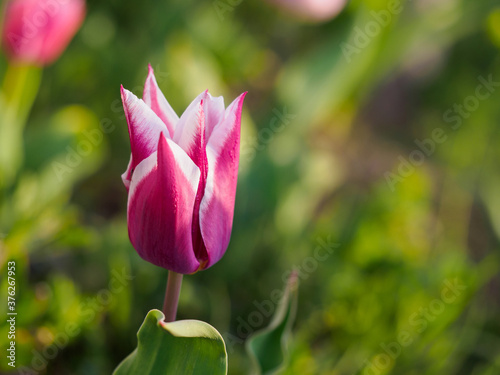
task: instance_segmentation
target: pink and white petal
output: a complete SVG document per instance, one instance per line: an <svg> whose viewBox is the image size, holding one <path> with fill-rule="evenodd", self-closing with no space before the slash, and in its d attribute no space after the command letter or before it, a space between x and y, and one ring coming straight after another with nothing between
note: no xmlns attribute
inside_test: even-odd
<svg viewBox="0 0 500 375"><path fill-rule="evenodd" d="M178 273L187 274L195 272L199 267L199 262L196 258L193 250L191 231L194 204L200 176L199 170L183 150L170 140L160 135L158 146L158 151L152 154L137 166L131 180L128 203L128 229L131 242L141 257L147 261L159 266Z"/></svg>
<svg viewBox="0 0 500 375"><path fill-rule="evenodd" d="M196 98L188 107L181 117L175 130L173 141L181 147L191 158L202 171L202 177L206 164L206 154L205 150L206 146L205 129L205 117L203 109L203 104L204 100L208 93L205 91Z"/></svg>
<svg viewBox="0 0 500 375"><path fill-rule="evenodd" d="M179 118L166 99L162 92L159 88L154 73L153 69L150 64L148 67L148 75L145 84L143 94L143 100L157 115L164 123L168 130L168 135L171 140L174 134L174 130Z"/></svg>
<svg viewBox="0 0 500 375"><path fill-rule="evenodd" d="M143 100L137 98L134 94L122 87L121 88L121 95L129 131L131 147L131 161L123 179L130 181L132 173L138 164L157 150L159 133L167 133L167 129L162 121L146 104Z"/></svg>
<svg viewBox="0 0 500 375"><path fill-rule="evenodd" d="M130 185L130 179L132 168L132 154L131 154L128 165L126 170L121 176L123 183L127 190L128 192Z"/></svg>
<svg viewBox="0 0 500 375"><path fill-rule="evenodd" d="M207 91L204 91L195 98L189 105L183 113L180 118L175 128L174 134L172 138L178 145L180 141L185 140L189 140L193 136L191 133L196 127L196 120L200 121L200 116L203 111L203 101L207 95ZM193 125L192 121L195 121ZM185 129L186 126L189 129Z"/></svg>
<svg viewBox="0 0 500 375"><path fill-rule="evenodd" d="M209 267L221 259L225 252L229 243L232 228L239 161L239 152L241 125L241 114L243 102L246 92L237 98L227 109L223 120L213 131L207 146L208 172L204 196L200 205L200 224L202 236L208 253L208 261L205 268Z"/></svg>
<svg viewBox="0 0 500 375"><path fill-rule="evenodd" d="M205 117L205 136L206 140L209 140L214 128L222 121L225 112L224 99L222 96L216 97L212 97L208 92L203 102L203 106Z"/></svg>
<svg viewBox="0 0 500 375"><path fill-rule="evenodd" d="M195 99L181 117L179 124L174 137L174 141L184 150L199 168L201 173L199 185L195 203L193 218L193 229L192 233L193 239L193 246L197 259L204 264L207 262L208 257L206 249L204 245L199 222L199 208L204 193L206 180L208 171L208 165L206 149L205 131L204 100L209 95L205 92Z"/></svg>

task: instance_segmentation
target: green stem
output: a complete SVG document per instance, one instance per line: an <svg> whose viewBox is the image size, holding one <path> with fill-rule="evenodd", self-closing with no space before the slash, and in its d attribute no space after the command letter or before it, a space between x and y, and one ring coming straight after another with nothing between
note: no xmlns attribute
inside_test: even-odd
<svg viewBox="0 0 500 375"><path fill-rule="evenodd" d="M23 126L39 90L42 70L38 67L22 64L11 64L7 66L2 89L2 97L8 112L8 117L13 117L19 124L20 122Z"/></svg>
<svg viewBox="0 0 500 375"><path fill-rule="evenodd" d="M27 118L38 92L40 86L41 76L41 69L37 67L25 65L12 64L7 67L0 95L0 188L7 186L13 181L23 158L23 132Z"/></svg>
<svg viewBox="0 0 500 375"><path fill-rule="evenodd" d="M163 308L163 312L165 316L165 322L170 322L175 321L177 312L178 303L182 282L183 275L172 271L169 271L164 303Z"/></svg>
<svg viewBox="0 0 500 375"><path fill-rule="evenodd" d="M5 10L7 2L7 0L0 0L0 30L3 30L3 26L4 20Z"/></svg>

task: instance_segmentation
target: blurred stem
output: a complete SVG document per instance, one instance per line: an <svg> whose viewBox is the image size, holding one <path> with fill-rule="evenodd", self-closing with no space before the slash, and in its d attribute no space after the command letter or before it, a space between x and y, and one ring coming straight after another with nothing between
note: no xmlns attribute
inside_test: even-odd
<svg viewBox="0 0 500 375"><path fill-rule="evenodd" d="M0 30L3 30L3 24L4 20L5 10L7 4L7 0L0 0Z"/></svg>
<svg viewBox="0 0 500 375"><path fill-rule="evenodd" d="M169 271L164 303L163 310L165 317L165 322L170 322L175 321L177 312L178 303L182 282L183 275L172 271Z"/></svg>
<svg viewBox="0 0 500 375"><path fill-rule="evenodd" d="M27 118L37 95L40 85L42 68L28 65L16 64L12 64L7 67L0 96L0 185L7 186L12 182L23 159L23 132Z"/></svg>
<svg viewBox="0 0 500 375"><path fill-rule="evenodd" d="M39 89L41 78L41 68L30 65L18 64L10 64L7 68L2 89L2 99L6 107L4 116L11 120L15 120L18 124L23 125L30 111Z"/></svg>

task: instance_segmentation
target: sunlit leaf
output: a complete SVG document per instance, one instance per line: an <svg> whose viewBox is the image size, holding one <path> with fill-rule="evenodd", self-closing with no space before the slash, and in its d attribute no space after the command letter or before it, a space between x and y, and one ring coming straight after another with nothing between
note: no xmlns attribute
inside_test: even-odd
<svg viewBox="0 0 500 375"><path fill-rule="evenodd" d="M205 322L194 320L187 320L165 323L163 313L158 310L150 310L138 332L138 346L115 370L114 375L134 375L138 374L145 375L179 374L188 375L223 375L227 373L227 356L224 342L218 331Z"/></svg>

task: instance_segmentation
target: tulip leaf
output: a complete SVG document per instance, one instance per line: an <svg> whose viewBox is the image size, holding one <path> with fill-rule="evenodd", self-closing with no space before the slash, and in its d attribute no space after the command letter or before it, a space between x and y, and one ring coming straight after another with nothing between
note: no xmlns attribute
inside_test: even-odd
<svg viewBox="0 0 500 375"><path fill-rule="evenodd" d="M163 313L158 310L150 310L138 332L138 346L130 355L121 362L112 375L174 375L178 374L189 375L225 375L227 371L227 355L224 341L218 331L207 323L195 320L185 320L165 323Z"/></svg>
<svg viewBox="0 0 500 375"><path fill-rule="evenodd" d="M247 351L252 359L253 365L252 375L260 374L267 375L273 374L281 370L286 364L288 354L287 343L296 314L298 290L298 282L297 273L293 272L289 279L285 290L276 312L271 322L268 327L253 334L248 340L246 345Z"/></svg>

